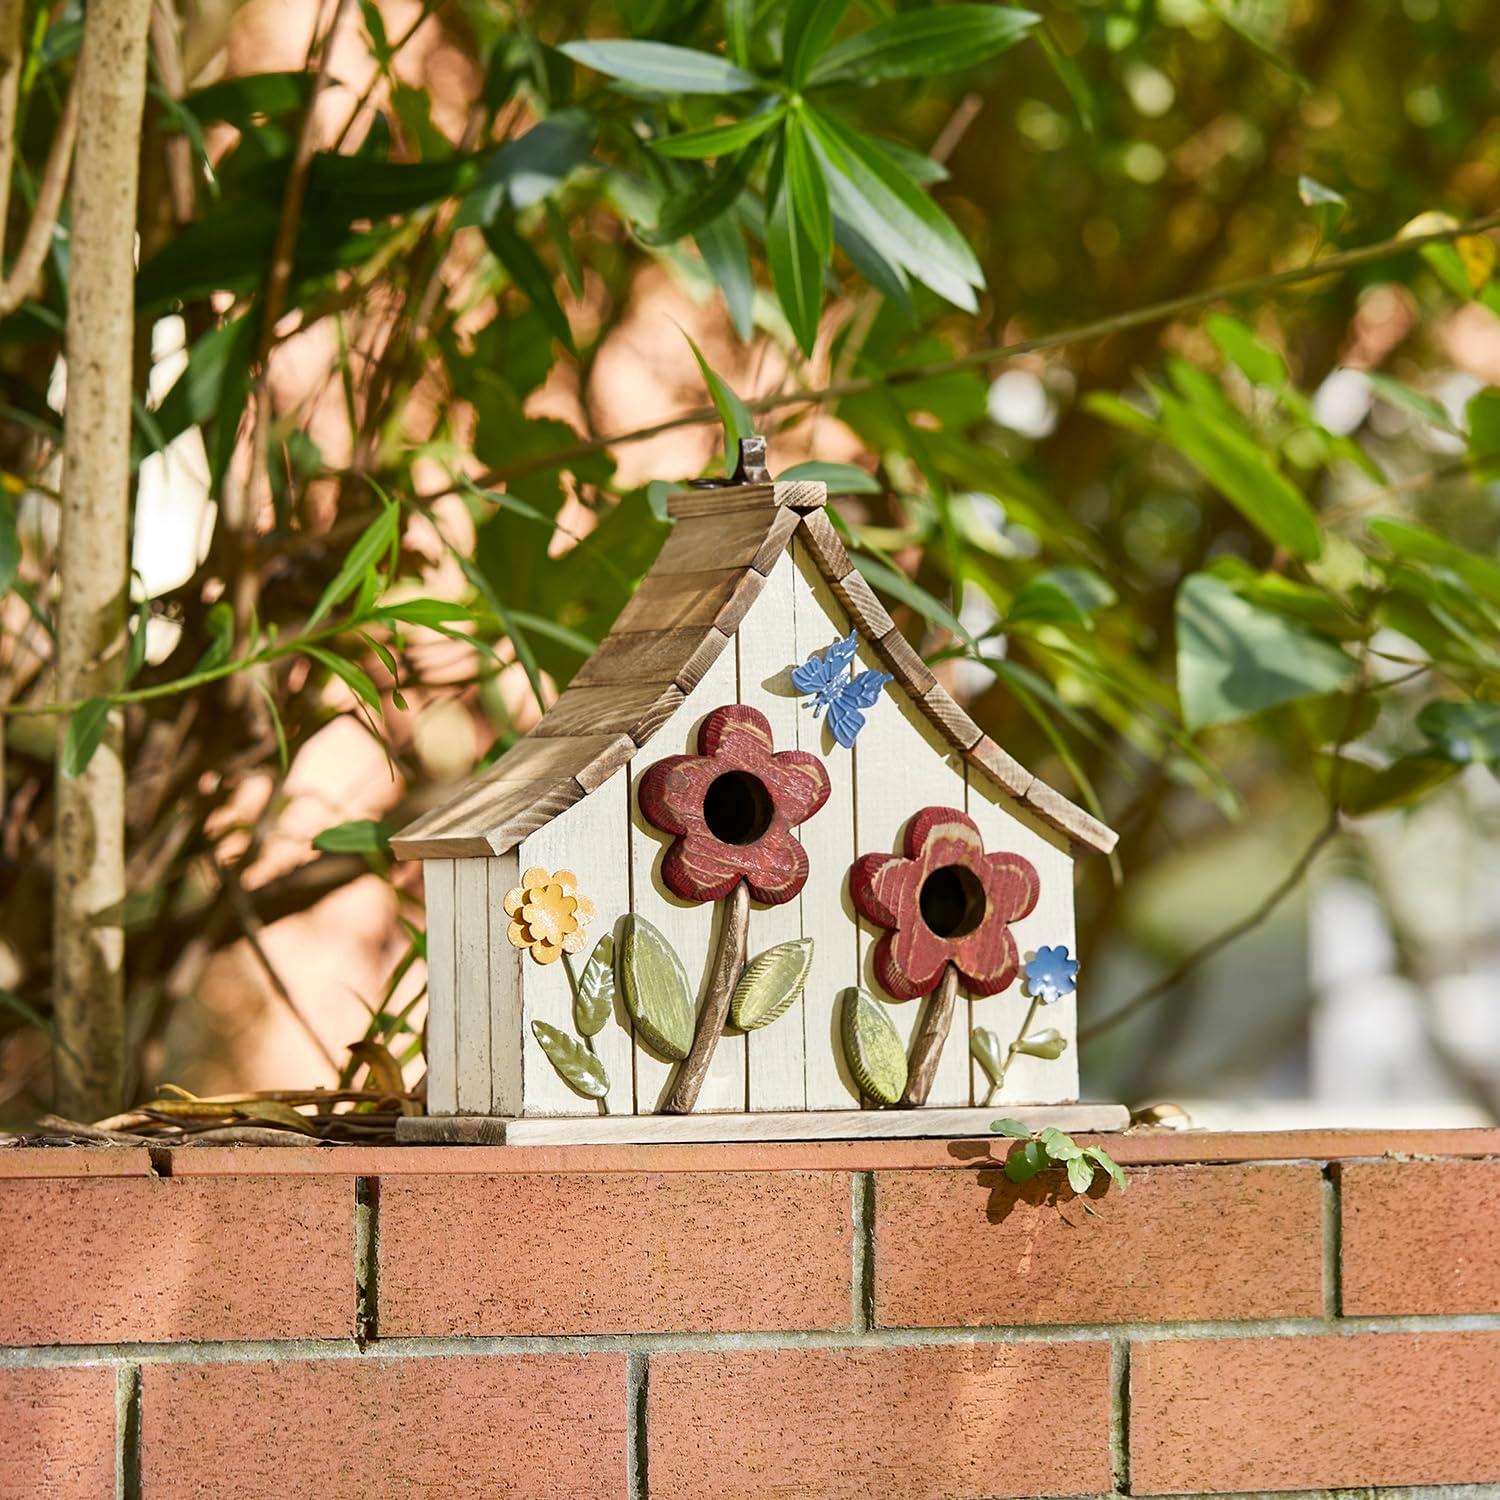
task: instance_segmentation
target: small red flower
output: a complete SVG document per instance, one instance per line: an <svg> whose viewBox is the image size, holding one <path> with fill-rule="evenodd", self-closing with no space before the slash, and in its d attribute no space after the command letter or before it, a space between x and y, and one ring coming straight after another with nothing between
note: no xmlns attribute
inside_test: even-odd
<svg viewBox="0 0 1500 1500"><path fill-rule="evenodd" d="M966 814L953 808L927 807L913 817L905 830L906 856L867 853L856 860L850 874L851 897L858 911L875 925L888 929L875 950L875 969L882 986L895 998L903 1000L926 996L936 988L949 961L975 996L987 996L1004 990L1015 979L1020 956L1008 925L1027 916L1036 905L1041 882L1033 865L1020 855L1004 852L986 854L978 827Z"/></svg>
<svg viewBox="0 0 1500 1500"><path fill-rule="evenodd" d="M774 751L770 724L760 711L745 705L730 705L711 711L698 730L698 754L669 757L650 767L640 783L639 802L643 816L659 829L677 836L662 862L661 879L673 893L686 900L708 902L725 898L742 879L755 900L775 906L798 896L808 877L808 857L792 830L819 809L829 796L830 782L821 760L807 751Z"/></svg>

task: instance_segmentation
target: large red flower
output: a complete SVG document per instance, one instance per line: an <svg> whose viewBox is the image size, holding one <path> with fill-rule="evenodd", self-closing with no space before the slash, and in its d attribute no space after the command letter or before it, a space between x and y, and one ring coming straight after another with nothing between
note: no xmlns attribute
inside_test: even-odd
<svg viewBox="0 0 1500 1500"><path fill-rule="evenodd" d="M985 853L979 829L970 817L955 808L927 807L915 815L906 827L906 855L868 854L857 858L850 872L850 892L857 910L870 921L888 930L877 945L874 969L883 987L896 999L914 999L932 993L950 961L975 996L997 994L1015 979L1020 958L1008 925L1027 916L1036 905L1041 882L1033 865L1018 853Z"/></svg>
<svg viewBox="0 0 1500 1500"><path fill-rule="evenodd" d="M641 813L657 828L677 836L662 862L661 876L670 891L688 901L707 902L724 898L743 880L755 900L773 905L793 899L803 888L809 871L808 856L792 830L824 805L830 790L829 776L817 755L795 750L775 752L770 724L760 711L745 705L730 705L713 710L699 727L697 755L679 755L659 761L646 772L638 789Z"/></svg>

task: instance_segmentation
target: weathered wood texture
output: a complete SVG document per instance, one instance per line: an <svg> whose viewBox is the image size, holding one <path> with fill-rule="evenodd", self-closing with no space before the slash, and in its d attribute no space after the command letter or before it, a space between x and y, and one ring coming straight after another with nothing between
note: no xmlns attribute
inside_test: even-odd
<svg viewBox="0 0 1500 1500"><path fill-rule="evenodd" d="M442 858L425 860L423 867L426 916L428 1010L425 1041L427 1068L427 1109L431 1115L452 1114L457 1108L456 1053L455 1049L456 1007L454 905L456 860Z"/></svg>
<svg viewBox="0 0 1500 1500"><path fill-rule="evenodd" d="M667 513L675 520L724 515L733 511L773 507L809 512L825 507L827 500L827 489L823 483L815 481L774 481L769 483L737 485L716 485L689 489L670 495L667 501Z"/></svg>

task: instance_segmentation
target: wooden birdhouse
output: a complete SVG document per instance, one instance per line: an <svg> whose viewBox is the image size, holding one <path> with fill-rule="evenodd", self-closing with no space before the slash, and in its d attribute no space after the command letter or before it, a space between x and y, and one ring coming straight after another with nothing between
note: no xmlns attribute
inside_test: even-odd
<svg viewBox="0 0 1500 1500"><path fill-rule="evenodd" d="M536 727L483 774L392 840L397 856L423 860L428 918L428 1117L402 1121L403 1138L527 1142L786 1139L984 1133L999 1113L1080 1130L1123 1126L1124 1109L1077 1102L1073 857L1111 849L1116 835L1019 765L965 714L903 637L843 549L820 483L770 481L761 440L751 439L733 481L672 497L673 532L612 630Z"/></svg>

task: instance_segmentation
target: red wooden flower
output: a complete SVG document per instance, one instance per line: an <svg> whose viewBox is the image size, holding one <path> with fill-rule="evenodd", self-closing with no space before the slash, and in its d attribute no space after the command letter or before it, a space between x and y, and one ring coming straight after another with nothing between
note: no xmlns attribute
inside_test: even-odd
<svg viewBox="0 0 1500 1500"><path fill-rule="evenodd" d="M1020 958L1008 925L1027 916L1036 905L1041 882L1033 865L1019 854L1000 852L986 855L977 825L966 814L953 808L929 807L916 814L906 827L906 855L868 854L857 858L850 872L850 891L855 906L864 917L887 931L877 946L874 965L881 984L894 998L905 1000L928 995L936 988L947 964L951 961L970 990L979 997L995 994L1012 984Z"/></svg>
<svg viewBox="0 0 1500 1500"><path fill-rule="evenodd" d="M722 899L743 879L755 901L773 905L791 900L803 889L809 870L808 856L792 830L824 805L831 787L825 767L815 754L794 750L774 752L771 728L763 713L747 705L730 705L713 710L698 729L698 755L681 755L660 760L647 771L638 789L641 812L655 827L677 836L662 862L661 876L668 889L685 900L707 902Z"/></svg>

